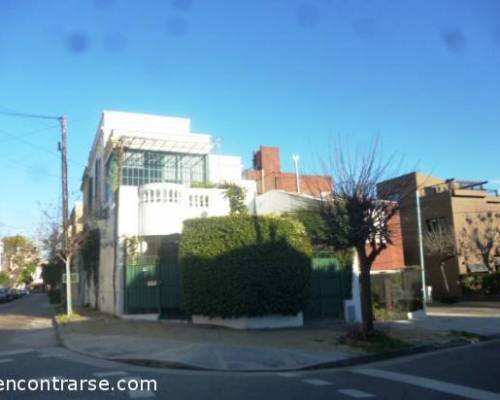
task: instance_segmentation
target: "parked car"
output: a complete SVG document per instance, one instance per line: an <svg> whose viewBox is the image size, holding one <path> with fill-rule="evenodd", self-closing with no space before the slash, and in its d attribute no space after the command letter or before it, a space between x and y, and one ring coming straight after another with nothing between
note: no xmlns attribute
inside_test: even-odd
<svg viewBox="0 0 500 400"><path fill-rule="evenodd" d="M21 296L25 296L25 295L29 294L29 290L26 288L22 289L20 289L20 292Z"/></svg>
<svg viewBox="0 0 500 400"><path fill-rule="evenodd" d="M19 297L18 294L17 289L13 288L9 288L8 291L9 301L16 299Z"/></svg>
<svg viewBox="0 0 500 400"><path fill-rule="evenodd" d="M10 300L9 295L8 289L6 288L0 288L0 302L6 302Z"/></svg>

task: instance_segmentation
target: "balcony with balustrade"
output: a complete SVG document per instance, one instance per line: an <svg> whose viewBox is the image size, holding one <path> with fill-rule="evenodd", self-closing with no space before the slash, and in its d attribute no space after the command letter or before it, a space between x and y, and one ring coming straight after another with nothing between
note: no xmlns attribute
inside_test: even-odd
<svg viewBox="0 0 500 400"><path fill-rule="evenodd" d="M226 215L230 212L229 200L225 198L223 189L207 188L195 188L187 187L181 184L167 183L153 183L140 186L138 190L139 201L138 202L139 211L138 216L138 235L165 235L182 232L182 225L184 220L194 218Z"/></svg>

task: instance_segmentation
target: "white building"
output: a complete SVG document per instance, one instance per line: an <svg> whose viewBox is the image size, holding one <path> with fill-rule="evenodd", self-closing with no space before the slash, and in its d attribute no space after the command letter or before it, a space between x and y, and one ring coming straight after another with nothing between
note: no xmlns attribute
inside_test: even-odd
<svg viewBox="0 0 500 400"><path fill-rule="evenodd" d="M211 135L191 132L190 119L111 111L104 111L100 122L83 177L82 190L84 194L84 221L87 226L99 228L101 236L98 295L92 282L88 283L87 302L93 305L98 301L98 307L103 311L121 315L125 313L125 243L130 238L162 236L181 233L183 221L190 218L225 215L229 213L229 202L223 189L213 188L217 184L234 183L245 188L247 204L252 211L256 191L255 182L242 179L242 162L240 157L216 154L215 143Z"/></svg>

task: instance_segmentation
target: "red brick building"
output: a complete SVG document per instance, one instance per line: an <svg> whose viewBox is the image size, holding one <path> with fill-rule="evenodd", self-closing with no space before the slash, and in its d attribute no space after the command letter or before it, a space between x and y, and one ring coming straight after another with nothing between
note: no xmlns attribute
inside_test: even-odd
<svg viewBox="0 0 500 400"><path fill-rule="evenodd" d="M297 185L296 173L290 172L285 172L281 171L280 154L280 150L278 147L260 146L260 149L253 154L253 169L244 171L244 178L257 181L257 189L259 193L264 193L271 190L281 190L295 193L299 192ZM300 193L316 196L318 196L322 193L328 193L332 191L332 180L330 176L314 175L305 175L299 174L299 179Z"/></svg>
<svg viewBox="0 0 500 400"><path fill-rule="evenodd" d="M390 271L403 269L405 266L405 262L403 246L403 241L400 215L398 211L389 221L389 227L392 233L391 241L394 242L381 252L375 260L372 266L372 272L383 271Z"/></svg>
<svg viewBox="0 0 500 400"><path fill-rule="evenodd" d="M253 169L244 171L244 178L257 181L257 189L260 194L277 190L290 193L298 193L295 173L281 171L280 152L279 147L260 146L259 150L254 153L253 160ZM393 243L379 254L372 267L372 272L399 270L405 267L400 216L398 212L389 222L390 228L393 233ZM292 195L294 201L289 200L290 195L274 193L259 196L258 205L266 212L285 212L297 207L304 206L300 199L307 203L313 201L310 197ZM318 196L322 193L331 193L333 186L331 176L311 175L299 175L300 193L307 195ZM273 206L268 210L263 204L267 201ZM270 196L274 196L272 200L266 198Z"/></svg>

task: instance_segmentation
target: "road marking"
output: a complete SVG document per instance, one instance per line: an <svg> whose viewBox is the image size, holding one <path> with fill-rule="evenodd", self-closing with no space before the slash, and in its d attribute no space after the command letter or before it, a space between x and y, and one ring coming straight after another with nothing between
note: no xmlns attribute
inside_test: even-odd
<svg viewBox="0 0 500 400"><path fill-rule="evenodd" d="M375 395L358 390L354 389L341 389L336 391L340 393L354 398L366 398L375 397Z"/></svg>
<svg viewBox="0 0 500 400"><path fill-rule="evenodd" d="M33 349L21 349L17 350L13 350L0 352L0 357L3 356L7 356L21 354L30 353L34 351Z"/></svg>
<svg viewBox="0 0 500 400"><path fill-rule="evenodd" d="M155 397L155 394L153 392L147 391L128 391L128 393L129 397L133 399L142 398L150 398Z"/></svg>
<svg viewBox="0 0 500 400"><path fill-rule="evenodd" d="M351 370L351 372L365 375L409 384L441 392L476 400L500 400L500 394L498 393L450 383L427 378L393 372L389 371L368 368L366 369L359 369Z"/></svg>
<svg viewBox="0 0 500 400"><path fill-rule="evenodd" d="M318 379L305 379L301 381L315 386L323 386L330 385L333 384L329 382L324 380Z"/></svg>
<svg viewBox="0 0 500 400"><path fill-rule="evenodd" d="M153 392L145 390L128 390L128 394L130 398L134 399L145 398L151 398L156 396ZM138 382L142 379L141 378L136 376L131 376L133 377L127 377L122 379L126 381L130 381L134 380Z"/></svg>
<svg viewBox="0 0 500 400"><path fill-rule="evenodd" d="M63 354L50 353L47 353L39 355L39 358L66 358L67 356Z"/></svg>
<svg viewBox="0 0 500 400"><path fill-rule="evenodd" d="M127 372L121 371L107 371L103 372L97 372L92 374L96 377L104 378L106 377L123 376L127 375Z"/></svg>
<svg viewBox="0 0 500 400"><path fill-rule="evenodd" d="M277 376L288 378L293 378L300 377L301 375L300 373L294 372L282 372L280 373L276 373Z"/></svg>
<svg viewBox="0 0 500 400"><path fill-rule="evenodd" d="M14 360L12 359L0 359L0 363L6 363L11 362Z"/></svg>

